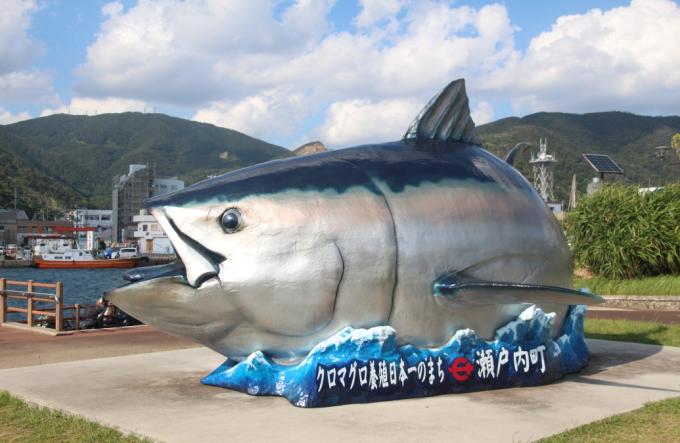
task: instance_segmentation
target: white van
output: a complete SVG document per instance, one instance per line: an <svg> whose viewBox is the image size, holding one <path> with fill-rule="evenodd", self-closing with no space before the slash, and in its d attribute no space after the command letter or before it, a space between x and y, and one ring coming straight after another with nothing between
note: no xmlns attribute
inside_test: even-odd
<svg viewBox="0 0 680 443"><path fill-rule="evenodd" d="M137 248L135 247L125 247L127 248L122 248L117 251L112 252L112 258L132 258L137 257L138 253Z"/></svg>

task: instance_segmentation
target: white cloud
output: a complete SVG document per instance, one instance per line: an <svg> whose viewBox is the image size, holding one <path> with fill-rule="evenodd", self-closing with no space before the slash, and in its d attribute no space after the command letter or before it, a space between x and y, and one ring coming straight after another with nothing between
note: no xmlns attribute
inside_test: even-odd
<svg viewBox="0 0 680 443"><path fill-rule="evenodd" d="M395 16L405 5L405 1L401 0L360 0L361 7L361 11L355 18L355 23L358 27L365 28L369 28L384 21L388 22L391 27L397 24L397 20Z"/></svg>
<svg viewBox="0 0 680 443"><path fill-rule="evenodd" d="M404 110L400 107L391 114L384 103L424 103L437 90L453 79L464 76L473 78L514 55L512 26L503 5L491 5L478 9L452 6L438 2L366 1L356 19L357 32L334 32L328 17L331 2L301 0L284 9L276 19L274 1L232 2L209 0L202 2L179 2L159 0L141 0L127 11L117 2L104 6L105 20L96 39L88 49L86 62L78 69L80 80L77 90L82 96L130 98L148 102L163 103L195 110L193 119L222 125L273 140L304 131L328 134L334 128L334 140L360 138L339 136L341 130L358 135L357 119L337 120L348 103L370 103L389 116ZM334 119L315 131L301 126L315 115L324 114L334 102L339 104L325 116ZM403 124L388 139L398 138L405 129ZM367 141L374 133L370 131L359 141Z"/></svg>
<svg viewBox="0 0 680 443"><path fill-rule="evenodd" d="M43 116L60 113L68 113L78 115L94 115L106 113L112 113L132 111L140 112L149 111L153 108L144 102L137 100L114 98L115 97L102 98L74 97L68 105L63 105L56 108L51 108L45 109L41 112L41 116Z"/></svg>
<svg viewBox="0 0 680 443"><path fill-rule="evenodd" d="M12 102L33 101L55 103L58 99L53 89L51 81L53 76L49 73L44 71L23 71L11 72L0 76L0 100L7 102Z"/></svg>
<svg viewBox="0 0 680 443"><path fill-rule="evenodd" d="M633 0L630 5L607 10L593 9L584 14L559 17L550 30L535 37L526 52L489 76L482 88L512 99L517 112L552 110L579 112L610 110L625 110L643 113L677 113L680 99L680 5L670 0Z"/></svg>
<svg viewBox="0 0 680 443"><path fill-rule="evenodd" d="M471 114L472 118L476 125L479 125L491 122L495 114L493 106L487 101L479 101L476 106L472 109Z"/></svg>
<svg viewBox="0 0 680 443"><path fill-rule="evenodd" d="M579 112L616 109L644 112L677 112L680 90L680 5L669 0L635 0L628 6L560 17L551 29L535 37L525 52L517 51L514 42L515 29L503 4L493 4L476 8L432 0L360 0L361 10L354 18L355 30L335 32L328 16L332 1L299 0L286 7L271 0L182 2L169 0L142 0L127 10L120 2L108 3L102 10L105 17L95 41L89 46L85 63L79 67L78 95L90 97L115 97L146 103L161 103L185 109L196 119L229 127L276 142L303 132L334 146L398 138L418 110L438 90L455 78L466 77L475 120L479 125L496 117L495 102L510 101L518 113L548 110ZM320 124L314 116L326 118Z"/></svg>
<svg viewBox="0 0 680 443"><path fill-rule="evenodd" d="M247 97L237 102L215 102L206 107L201 109L193 116L194 120L206 122L236 130L248 134L257 134L262 137L274 136L278 134L290 135L294 129L290 122L303 119L305 115L304 108L304 100L301 95L288 91L268 90L256 95Z"/></svg>
<svg viewBox="0 0 680 443"><path fill-rule="evenodd" d="M275 5L273 1L257 0L246 2L211 0L200 2L181 2L154 0L140 0L136 6L125 12L118 3L106 5L103 11L107 16L94 43L87 49L87 60L78 70L81 80L77 90L84 96L115 96L187 106L204 105L219 98L240 99L259 92L258 88L234 80L246 67L281 62L311 47L329 28L325 18L329 5L322 1L301 1L287 8L278 21L273 16ZM219 71L221 65L229 68Z"/></svg>
<svg viewBox="0 0 680 443"><path fill-rule="evenodd" d="M399 139L406 131L422 105L410 100L396 99L373 102L367 100L355 99L346 101L336 102L331 105L327 113L326 121L320 129L320 134L325 143L333 147L357 144L368 141L379 142Z"/></svg>
<svg viewBox="0 0 680 443"><path fill-rule="evenodd" d="M26 120L32 118L28 112L21 112L14 114L0 106L0 125L4 125L14 123L20 121Z"/></svg>
<svg viewBox="0 0 680 443"><path fill-rule="evenodd" d="M41 45L37 42L30 38L27 32L31 24L31 14L37 10L37 6L36 1L30 0L4 0L2 4L2 14L0 14L0 75L4 75L19 70L23 69L32 63L35 58L39 55L42 49Z"/></svg>
<svg viewBox="0 0 680 443"><path fill-rule="evenodd" d="M2 4L2 11L0 15L0 100L6 103L28 101L53 102L57 99L51 83L52 75L47 71L35 69L32 65L36 59L43 51L43 45L31 38L28 32L31 25L32 15L39 9L36 0L4 0Z"/></svg>

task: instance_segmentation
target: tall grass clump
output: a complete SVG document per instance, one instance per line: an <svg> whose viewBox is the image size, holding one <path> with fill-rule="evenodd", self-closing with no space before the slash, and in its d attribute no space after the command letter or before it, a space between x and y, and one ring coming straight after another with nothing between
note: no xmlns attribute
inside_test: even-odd
<svg viewBox="0 0 680 443"><path fill-rule="evenodd" d="M567 233L572 247L577 265L584 267L601 276L612 279L626 279L665 274L680 273L680 184L675 184L656 191L640 195L636 187L615 185L606 186L603 190L585 198L580 202L578 208L567 215L566 222Z"/></svg>

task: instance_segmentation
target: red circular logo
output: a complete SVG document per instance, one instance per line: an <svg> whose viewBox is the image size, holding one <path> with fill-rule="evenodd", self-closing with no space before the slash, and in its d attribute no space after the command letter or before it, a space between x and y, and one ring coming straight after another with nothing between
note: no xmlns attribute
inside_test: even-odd
<svg viewBox="0 0 680 443"><path fill-rule="evenodd" d="M472 373L474 369L474 367L466 357L458 357L453 361L448 370L457 381L462 382L468 380Z"/></svg>

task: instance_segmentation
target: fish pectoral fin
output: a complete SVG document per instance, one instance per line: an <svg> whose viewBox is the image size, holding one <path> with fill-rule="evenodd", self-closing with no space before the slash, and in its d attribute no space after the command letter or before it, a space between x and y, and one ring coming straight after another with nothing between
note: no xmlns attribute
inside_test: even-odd
<svg viewBox="0 0 680 443"><path fill-rule="evenodd" d="M443 302L456 304L467 305L509 304L524 303L556 303L572 305L582 304L591 305L605 302L602 298L596 295L563 287L544 285L521 283L486 281L466 277L462 277L457 274L447 274L435 281L433 289L435 297Z"/></svg>

